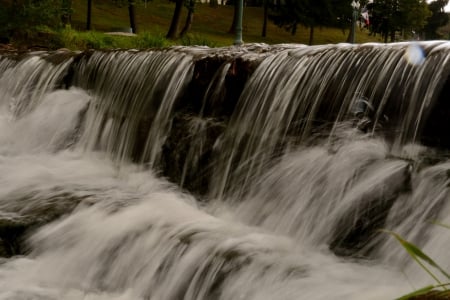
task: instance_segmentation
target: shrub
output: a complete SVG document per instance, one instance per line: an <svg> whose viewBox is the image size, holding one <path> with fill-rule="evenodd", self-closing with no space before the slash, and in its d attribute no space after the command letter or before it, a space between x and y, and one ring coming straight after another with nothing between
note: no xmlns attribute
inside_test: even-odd
<svg viewBox="0 0 450 300"><path fill-rule="evenodd" d="M17 1L0 0L0 28L2 28L3 34L10 36L24 36L25 38L37 31L37 28L42 27L57 28L61 26L61 22L62 4L61 0L42 0L38 1L30 0L15 0Z"/></svg>
<svg viewBox="0 0 450 300"><path fill-rule="evenodd" d="M217 43L209 40L206 38L199 35L197 35L187 34L181 38L181 44L185 46L207 46L212 48L213 47L217 47Z"/></svg>
<svg viewBox="0 0 450 300"><path fill-rule="evenodd" d="M74 50L101 49L110 49L119 48L126 49L133 48L142 49L158 47L163 47L170 46L162 34L156 35L152 35L146 32L142 33L137 36L132 36L112 35L94 31L81 32L74 30L67 26L67 27L58 31L53 43L51 43L52 48L66 48Z"/></svg>
<svg viewBox="0 0 450 300"><path fill-rule="evenodd" d="M134 38L133 43L133 48L144 49L149 48L160 47L164 47L168 46L168 42L166 38L161 34L153 35L148 32L143 32L141 33L140 33Z"/></svg>

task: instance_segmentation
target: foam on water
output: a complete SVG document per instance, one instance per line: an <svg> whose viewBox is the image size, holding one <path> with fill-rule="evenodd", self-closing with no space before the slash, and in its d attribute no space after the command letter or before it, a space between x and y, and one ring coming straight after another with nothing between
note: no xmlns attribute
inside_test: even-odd
<svg viewBox="0 0 450 300"><path fill-rule="evenodd" d="M265 229L250 227L242 222L208 214L209 207L199 208L190 196L183 194L163 180L155 178L149 171L143 172L133 165L122 165L120 170L114 162L98 154L67 151L54 154L42 150L36 154L32 147L29 153L3 153L1 157L0 197L3 211L14 211L16 205L10 200L23 198L21 210L26 212L46 205L50 207L54 196L63 193L72 201L80 201L73 213L43 227L29 238L31 253L25 257L15 257L4 261L0 268L0 299L157 299L270 299L360 299L363 292L365 299L393 298L410 288L396 270L390 270L385 266L344 260L336 257L323 247L311 244L306 239L297 241ZM62 92L56 95L70 97L72 93ZM239 209L229 212L238 217ZM42 125L46 122L36 122L35 126ZM48 135L41 140L48 142ZM29 114L34 118L40 114Z"/></svg>
<svg viewBox="0 0 450 300"><path fill-rule="evenodd" d="M75 149L55 153L54 138L64 135L77 127L76 117L85 109L88 97L79 90L50 92L34 111L18 119L2 120L2 150L0 158L0 203L3 211L18 215L48 206L50 211L56 196L64 194L67 207L75 203L77 207L73 213L43 227L29 238L31 253L25 257L15 257L5 260L0 267L0 299L169 299L311 299L358 299L363 291L369 300L393 296L408 288L396 272L380 266L366 265L337 258L326 250L312 247L309 243L275 235L270 231L209 214L195 204L195 200L163 180L157 178L149 171L140 171L137 166L122 164L120 168L112 161L100 153L82 152ZM17 198L21 207L17 211Z"/></svg>

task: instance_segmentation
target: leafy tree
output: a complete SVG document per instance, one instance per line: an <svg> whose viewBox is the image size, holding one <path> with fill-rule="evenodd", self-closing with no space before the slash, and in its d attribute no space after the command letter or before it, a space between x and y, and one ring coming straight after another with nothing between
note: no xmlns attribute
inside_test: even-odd
<svg viewBox="0 0 450 300"><path fill-rule="evenodd" d="M71 17L73 12L72 5L72 0L62 0L61 16L61 20L63 24L63 25L67 25L71 23Z"/></svg>
<svg viewBox="0 0 450 300"><path fill-rule="evenodd" d="M368 5L371 12L371 33L375 35L375 34L379 34L383 36L386 43L389 35L390 28L392 28L393 12L393 0L379 0Z"/></svg>
<svg viewBox="0 0 450 300"><path fill-rule="evenodd" d="M381 34L384 38L385 42L387 42L389 37L391 42L395 41L396 32L403 32L407 38L410 33L422 31L430 14L428 7L425 0L376 0L370 7L372 13L371 24L371 29L373 33Z"/></svg>
<svg viewBox="0 0 450 300"><path fill-rule="evenodd" d="M314 27L327 25L333 22L336 17L334 10L333 3L340 3L343 1L321 0L286 0L270 17L276 25L290 31L292 35L295 35L298 27L300 25L310 28L310 35L309 44L313 44L314 31Z"/></svg>
<svg viewBox="0 0 450 300"><path fill-rule="evenodd" d="M0 1L0 33L1 43L6 42L9 40L8 36L9 38L10 23L8 19L10 18L8 7L6 5L5 1Z"/></svg>
<svg viewBox="0 0 450 300"><path fill-rule="evenodd" d="M409 37L413 32L422 32L424 28L427 23L427 19L431 16L431 11L429 10L427 2L424 0L402 0L401 5L399 9L400 13L400 18L398 26L398 30L403 33L405 37Z"/></svg>
<svg viewBox="0 0 450 300"><path fill-rule="evenodd" d="M36 28L44 26L51 28L59 28L62 24L62 12L67 13L69 8L66 5L71 2L59 0L1 0L0 3L0 27L4 33L9 36L16 35L26 35L27 33L35 31Z"/></svg>
<svg viewBox="0 0 450 300"><path fill-rule="evenodd" d="M276 25L284 29L294 35L296 34L297 28L299 24L302 20L306 18L304 13L306 9L304 2L296 0L286 0L283 5L279 6L277 10L272 14L269 17Z"/></svg>
<svg viewBox="0 0 450 300"><path fill-rule="evenodd" d="M429 3L428 7L431 12L431 16L428 17L427 22L425 26L425 33L426 39L439 39L443 37L437 32L438 28L444 26L448 24L449 20L448 14L444 10L445 6L448 4L448 0L436 0Z"/></svg>

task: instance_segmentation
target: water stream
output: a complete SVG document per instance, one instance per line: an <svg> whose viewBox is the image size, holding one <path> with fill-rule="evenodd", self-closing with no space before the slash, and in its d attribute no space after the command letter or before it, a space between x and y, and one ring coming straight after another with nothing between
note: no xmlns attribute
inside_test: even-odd
<svg viewBox="0 0 450 300"><path fill-rule="evenodd" d="M173 138L180 112L193 79L198 75L195 63L202 55L211 55L215 50L203 48L174 48L163 51L128 51L94 52L82 56L68 55L55 62L51 53L31 53L19 58L0 56L0 243L6 250L0 261L0 299L155 299L159 300L182 299L309 299L392 299L434 282L432 278L416 265L394 239L378 229L392 230L418 245L445 269L450 269L450 232L430 221L450 224L450 166L447 149L422 145L420 137L436 102L441 101L449 71L450 44L435 42L419 45L423 58L408 60L411 44L306 47L301 45L255 46L230 51L243 61L258 61L258 65L247 81L229 119L208 115L208 102L221 103L229 76L235 71L235 59L226 60L211 78L197 114L187 113L188 126ZM178 184L165 177L163 169L171 167L166 158L168 145L179 137L187 149L170 157L175 161L181 159L183 168ZM189 191L190 181L206 172L207 167L210 182L203 192ZM352 114L362 98L367 102L363 117ZM202 166L203 153L208 147L208 166ZM11 242L11 236L20 233L19 245ZM221 132L211 138L209 130Z"/></svg>

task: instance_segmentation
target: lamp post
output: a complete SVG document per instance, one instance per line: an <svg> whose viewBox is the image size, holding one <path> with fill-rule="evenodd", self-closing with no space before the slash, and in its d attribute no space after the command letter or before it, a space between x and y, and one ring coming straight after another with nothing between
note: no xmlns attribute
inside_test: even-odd
<svg viewBox="0 0 450 300"><path fill-rule="evenodd" d="M234 0L238 2L237 5L237 17L235 31L235 38L234 45L235 45L239 46L243 44L242 35L242 29L243 9L243 0Z"/></svg>
<svg viewBox="0 0 450 300"><path fill-rule="evenodd" d="M350 43L355 43L355 33L356 21L358 17L359 13L360 4L359 1L357 1L353 0L351 4L353 12L352 17L352 23L350 37Z"/></svg>

